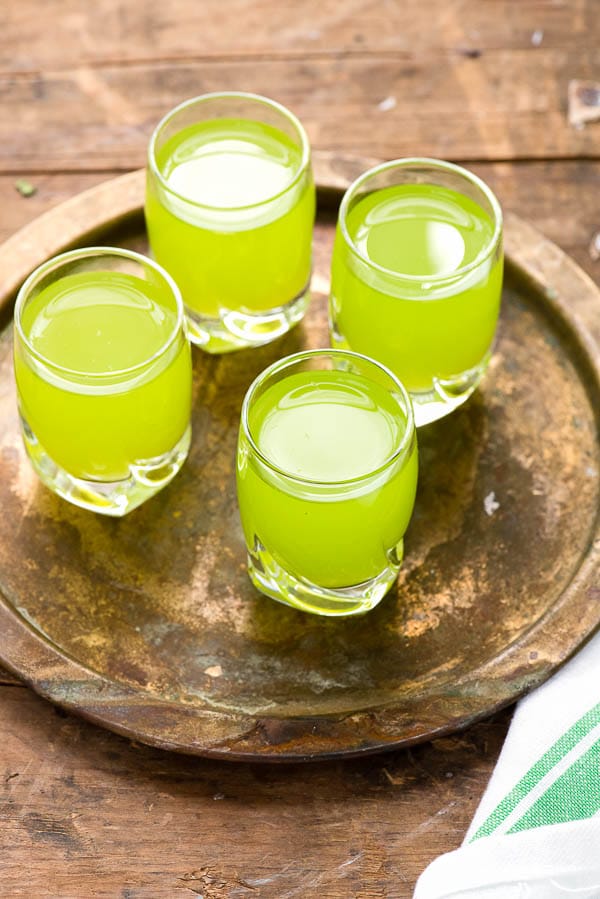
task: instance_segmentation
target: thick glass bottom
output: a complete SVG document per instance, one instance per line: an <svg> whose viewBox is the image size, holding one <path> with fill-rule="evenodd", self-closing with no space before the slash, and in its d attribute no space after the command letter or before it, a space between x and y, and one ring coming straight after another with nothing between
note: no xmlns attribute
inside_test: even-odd
<svg viewBox="0 0 600 899"><path fill-rule="evenodd" d="M47 487L62 498L79 507L108 516L123 517L158 492L172 480L181 468L188 454L191 438L191 426L187 428L182 437L171 451L154 458L143 460L130 466L130 477L116 481L94 481L75 477L63 469L48 455L31 430L25 420L21 419L22 433L26 451L39 478Z"/></svg>
<svg viewBox="0 0 600 899"><path fill-rule="evenodd" d="M450 378L444 379L434 377L431 390L427 391L412 391L407 387L413 406L415 425L418 428L431 423L448 415L465 402L472 394L478 386L489 364L492 353L491 347L478 365ZM330 325L330 340L332 347L345 350L353 349L338 331L335 325ZM398 377L402 380L401 372L394 370Z"/></svg>
<svg viewBox="0 0 600 899"><path fill-rule="evenodd" d="M310 279L304 289L286 305L259 313L249 313L223 308L218 318L207 317L186 305L186 333L191 342L210 353L218 354L258 346L272 341L286 333L300 321L304 316L310 300Z"/></svg>
<svg viewBox="0 0 600 899"><path fill-rule="evenodd" d="M251 581L258 590L270 598L299 610L327 617L346 617L364 614L377 606L394 583L401 565L403 553L403 540L398 544L390 555L390 564L374 578L359 584L338 588L324 588L298 577L285 570L259 542L255 541L254 549L248 553L248 570Z"/></svg>
<svg viewBox="0 0 600 899"><path fill-rule="evenodd" d="M477 388L489 364L491 353L491 349L477 366L449 379L433 378L433 390L426 392L409 392L413 405L415 424L417 428L426 425L446 416L464 403Z"/></svg>

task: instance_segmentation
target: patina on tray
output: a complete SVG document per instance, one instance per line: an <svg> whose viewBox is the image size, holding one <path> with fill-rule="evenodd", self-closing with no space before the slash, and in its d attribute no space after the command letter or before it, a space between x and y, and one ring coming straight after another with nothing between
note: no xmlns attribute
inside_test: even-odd
<svg viewBox="0 0 600 899"><path fill-rule="evenodd" d="M74 243L118 243L144 249L141 172L114 180L55 209L0 247L0 302L4 317L0 346L0 660L42 695L114 730L161 747L225 758L279 760L359 754L412 743L462 726L506 704L547 677L593 631L600 617L599 534L600 294L570 259L525 223L509 215L506 224L508 271L497 351L481 389L460 411L420 432L421 475L416 511L406 539L406 560L396 587L376 610L361 618L335 622L305 615L263 598L249 584L235 498L234 455L241 399L252 378L272 360L303 347L327 345L326 293L335 211L341 188L369 162L322 156L316 160L321 204L316 237L314 300L305 322L286 337L262 349L220 357L195 352L194 440L189 461L171 486L124 520L105 519L63 503L38 483L25 457L18 431L12 372L10 309L16 286L44 258Z"/></svg>

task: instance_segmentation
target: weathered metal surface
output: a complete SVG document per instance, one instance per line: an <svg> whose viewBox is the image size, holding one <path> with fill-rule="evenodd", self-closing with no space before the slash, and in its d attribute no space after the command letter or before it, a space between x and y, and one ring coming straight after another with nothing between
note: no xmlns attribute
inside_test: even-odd
<svg viewBox="0 0 600 899"><path fill-rule="evenodd" d="M100 518L62 502L38 483L25 457L17 430L9 323L0 335L0 660L46 697L110 728L159 746L202 755L277 760L358 754L406 744L461 727L507 703L546 678L591 633L600 619L600 533L598 519L600 480L600 294L594 285L561 251L516 217L507 217L508 273L498 345L482 389L454 415L420 431L421 475L416 511L406 539L406 560L397 586L375 611L360 619L334 622L305 615L261 597L249 584L235 498L234 453L241 400L252 378L273 359L303 347L325 345L327 280L337 191L365 165L365 160L317 159L323 205L316 233L315 297L305 323L269 347L216 358L195 352L194 439L189 461L171 486L122 521ZM77 241L118 242L143 249L140 172L99 187L54 210L0 247L0 302L8 322L11 297L19 281L44 258Z"/></svg>

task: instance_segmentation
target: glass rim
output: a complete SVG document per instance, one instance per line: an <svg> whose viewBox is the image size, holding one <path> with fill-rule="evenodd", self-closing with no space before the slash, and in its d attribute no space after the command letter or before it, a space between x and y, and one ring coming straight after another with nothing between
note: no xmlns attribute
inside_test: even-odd
<svg viewBox="0 0 600 899"><path fill-rule="evenodd" d="M280 103L262 95L244 91L217 91L196 96L182 102L170 110L163 116L155 127L150 138L147 152L148 168L164 190L171 195L197 209L204 209L226 214L259 208L283 196L294 188L309 168L311 159L309 139L304 127L296 115ZM301 156L298 166L289 183L285 187L261 201L232 207L226 207L197 202L172 188L161 172L156 159L156 143L162 129L180 112L192 106L216 99L242 99L268 106L278 112L291 123L298 133L300 140Z"/></svg>
<svg viewBox="0 0 600 899"><path fill-rule="evenodd" d="M375 477L403 456L414 439L416 431L412 403L408 391L400 380L388 367L366 355L352 351L332 348L300 351L277 360L266 368L253 380L245 394L241 412L241 423L244 434L254 452L263 464L272 471L288 480L302 484L332 488L357 484ZM259 447L251 432L249 421L249 411L255 393L272 375L305 360L320 356L347 358L365 363L384 373L398 390L404 402L406 419L406 426L399 444L389 456L379 465L366 473L350 478L329 481L313 478L308 478L289 472L268 458Z"/></svg>
<svg viewBox="0 0 600 899"><path fill-rule="evenodd" d="M14 309L14 324L17 335L29 354L38 362L69 380L75 380L83 378L93 380L117 380L143 370L162 357L174 343L180 333L183 333L184 311L182 296L173 278L155 261L137 252L120 248L101 246L94 246L67 251L52 257L34 269L23 283L17 294ZM163 278L175 301L177 316L173 327L167 338L155 352L142 361L126 368L109 371L91 372L68 368L50 359L34 347L24 330L22 320L22 311L33 287L49 272L73 261L102 256L116 256L129 259L143 266L147 265Z"/></svg>
<svg viewBox="0 0 600 899"><path fill-rule="evenodd" d="M385 162L371 168L362 173L347 188L340 204L338 218L340 229L345 241L351 252L370 268L399 280L414 284L426 281L437 285L449 283L477 268L494 253L501 239L503 224L502 210L499 202L492 190L481 178L462 166L440 159L425 157L405 157ZM412 168L427 167L455 174L477 187L484 195L492 207L494 230L490 239L474 260L449 274L440 276L430 275L413 275L396 271L376 263L358 249L348 231L346 218L349 205L359 187L372 177L390 170Z"/></svg>

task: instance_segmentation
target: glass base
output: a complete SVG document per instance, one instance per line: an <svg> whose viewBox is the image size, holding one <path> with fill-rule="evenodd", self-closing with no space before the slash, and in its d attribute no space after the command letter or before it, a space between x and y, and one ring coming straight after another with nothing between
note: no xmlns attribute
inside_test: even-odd
<svg viewBox="0 0 600 899"><path fill-rule="evenodd" d="M434 378L431 390L422 392L412 391L407 387L413 406L415 425L418 428L431 423L448 415L465 402L472 394L478 386L489 364L492 353L491 348L478 365L460 374L448 379ZM345 350L353 349L338 331L335 326L330 323L330 340L332 347ZM401 372L396 372L398 376L402 380Z"/></svg>
<svg viewBox="0 0 600 899"><path fill-rule="evenodd" d="M433 378L433 390L425 392L415 392L409 391L413 405L415 424L417 428L431 423L451 413L468 399L478 386L489 364L491 353L491 349L477 366L449 379Z"/></svg>
<svg viewBox="0 0 600 899"><path fill-rule="evenodd" d="M25 421L21 419L22 433L26 451L39 478L47 487L62 498L79 507L108 516L123 517L158 492L170 482L181 468L187 456L191 440L191 426L187 428L182 437L171 451L160 456L131 465L129 478L116 481L95 481L74 477L55 463L40 444Z"/></svg>
<svg viewBox="0 0 600 899"><path fill-rule="evenodd" d="M277 563L271 555L257 540L253 551L248 553L248 571L251 581L258 590L270 598L299 610L327 617L346 617L364 614L377 606L389 590L395 581L402 562L403 552L403 540L390 552L390 565L376 577L362 583L341 588L324 588L290 574Z"/></svg>
<svg viewBox="0 0 600 899"><path fill-rule="evenodd" d="M272 341L286 333L303 318L310 301L310 279L304 289L286 305L260 313L245 313L241 311L222 309L219 318L207 317L186 305L186 332L190 341L210 353L218 354L258 346Z"/></svg>

